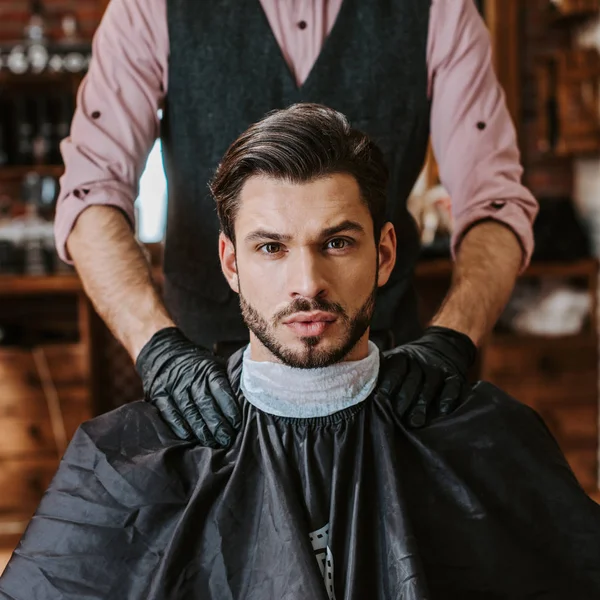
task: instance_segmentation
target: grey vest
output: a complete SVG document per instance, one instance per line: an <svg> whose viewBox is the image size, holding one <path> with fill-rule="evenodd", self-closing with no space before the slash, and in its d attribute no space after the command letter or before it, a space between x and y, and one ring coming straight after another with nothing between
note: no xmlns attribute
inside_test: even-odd
<svg viewBox="0 0 600 600"><path fill-rule="evenodd" d="M370 134L383 150L391 173L387 213L396 228L399 242L397 266L388 285L379 292L373 323L373 330L394 329L398 342L411 337L418 328L411 278L419 247L416 227L406 208L406 200L422 166L428 141L430 104L427 95L427 73L426 54L430 0L344 0L336 22L306 82L298 89L258 0L166 0L170 43L169 87L162 127L165 166L169 182L169 209L165 250L166 302L177 323L191 339L209 348L216 341L245 339L248 333L241 319L237 297L229 288L221 272L217 250L219 224L208 184L220 159L237 136L269 111L303 101L323 103L344 113L354 126Z"/></svg>

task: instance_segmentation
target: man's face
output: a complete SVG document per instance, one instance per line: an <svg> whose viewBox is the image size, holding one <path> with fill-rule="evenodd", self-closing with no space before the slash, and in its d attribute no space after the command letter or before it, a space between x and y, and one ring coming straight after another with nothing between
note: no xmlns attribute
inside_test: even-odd
<svg viewBox="0 0 600 600"><path fill-rule="evenodd" d="M294 367L313 368L324 366L343 360L357 360L367 355L368 329L373 310L375 290L387 281L395 260L395 239L392 226L388 224L383 228L381 242L376 246L373 233L373 223L368 208L361 199L358 183L351 175L336 174L307 183L295 184L265 177L252 177L243 186L235 222L236 246L222 234L220 241L220 255L224 273L232 288L239 293L243 317L250 330L252 357L256 360L278 360Z"/></svg>

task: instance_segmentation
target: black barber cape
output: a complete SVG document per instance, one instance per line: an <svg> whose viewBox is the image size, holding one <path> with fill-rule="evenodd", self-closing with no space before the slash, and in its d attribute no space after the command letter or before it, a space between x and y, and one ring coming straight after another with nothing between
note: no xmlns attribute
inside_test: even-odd
<svg viewBox="0 0 600 600"><path fill-rule="evenodd" d="M385 392L387 380L394 375L385 359L376 393L360 405L324 418L290 419L267 415L245 402L242 431L231 450L213 450L176 439L151 405L138 401L82 425L71 443L51 485L0 581L1 600L209 600L258 600L493 599L579 600L600 598L600 509L581 489L551 435L537 415L490 384L480 383L468 391L452 416L437 419L420 431L405 430L393 400ZM231 382L239 388L240 353L229 364Z"/></svg>

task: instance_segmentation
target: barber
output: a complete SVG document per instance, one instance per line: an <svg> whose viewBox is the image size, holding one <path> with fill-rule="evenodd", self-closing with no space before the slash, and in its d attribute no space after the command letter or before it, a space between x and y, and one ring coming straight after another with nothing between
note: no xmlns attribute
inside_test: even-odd
<svg viewBox="0 0 600 600"><path fill-rule="evenodd" d="M369 133L384 151L391 172L388 218L396 227L399 242L397 265L388 285L379 294L371 331L382 349L412 340L420 335L412 276L419 249L418 232L405 203L422 167L430 133L443 184L450 193L455 224L452 247L456 259L452 286L425 342L415 342L413 377L408 377L403 391L410 396L409 423L422 425L430 403L444 395L430 382L465 376L457 366L493 327L533 249L532 226L538 204L520 182L522 172L514 129L492 65L489 36L472 0L263 0L204 2L193 0L112 0L95 37L89 71L81 85L70 136L61 147L66 168L56 214L56 244L62 259L74 263L94 306L138 366L147 396L181 437L197 437L203 444L228 445L240 421L239 408L230 391L222 365L210 350L225 357L248 339L237 301L221 273L217 252L219 226L208 184L219 159L238 134L271 110L302 101L319 102L344 112L355 127ZM153 142L160 134L169 188L168 219L164 258L165 302L154 288L148 264L134 236L134 206L139 178ZM156 115L164 104L162 121Z"/></svg>

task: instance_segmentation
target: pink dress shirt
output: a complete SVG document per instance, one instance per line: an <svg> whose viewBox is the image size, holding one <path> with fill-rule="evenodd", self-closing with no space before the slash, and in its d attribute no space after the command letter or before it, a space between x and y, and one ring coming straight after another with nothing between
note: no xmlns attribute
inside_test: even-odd
<svg viewBox="0 0 600 600"><path fill-rule="evenodd" d="M55 224L56 244L60 256L67 261L66 241L80 213L91 205L109 205L121 209L133 226L138 182L149 152L159 132L158 108L168 88L169 43L165 0L112 0L94 38L92 63L78 93L78 101L70 135L61 145L66 170L62 179ZM539 207L531 194L521 183L522 170L514 128L505 104L504 95L493 70L488 32L472 0L431 0L427 55L431 112L431 137L443 184L451 196L455 227L452 244L455 251L467 229L481 220L491 219L504 223L514 231L523 248L523 268L528 264L533 248L532 224ZM305 81L337 16L342 0L259 0L283 54L298 83Z"/></svg>

